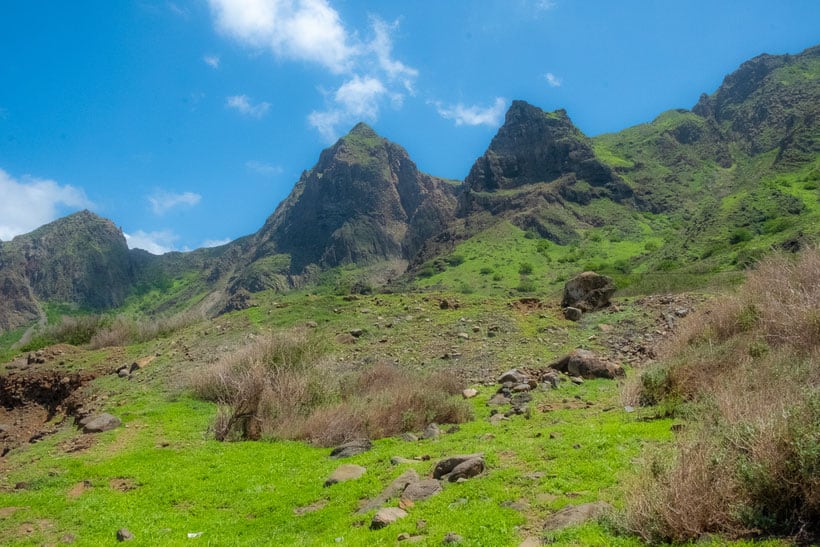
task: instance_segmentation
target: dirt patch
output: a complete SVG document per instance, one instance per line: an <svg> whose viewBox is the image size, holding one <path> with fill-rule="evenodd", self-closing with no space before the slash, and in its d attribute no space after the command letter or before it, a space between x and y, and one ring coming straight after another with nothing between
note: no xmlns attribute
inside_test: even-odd
<svg viewBox="0 0 820 547"><path fill-rule="evenodd" d="M526 298L521 298L510 303L510 307L522 313L530 313L540 311L545 309L548 307L546 303L537 298L528 297Z"/></svg>
<svg viewBox="0 0 820 547"><path fill-rule="evenodd" d="M79 388L96 376L94 373L67 373L60 371L30 371L25 373L11 372L0 377L0 459L12 449L25 443L35 442L57 431L59 426L68 417L75 416L82 408L83 403Z"/></svg>
<svg viewBox="0 0 820 547"><path fill-rule="evenodd" d="M135 489L139 486L132 478L122 477L118 477L110 480L109 485L111 489L121 492L127 492Z"/></svg>
<svg viewBox="0 0 820 547"><path fill-rule="evenodd" d="M7 518L13 515L16 511L27 509L26 507L20 507L10 506L8 507L0 507L0 518Z"/></svg>
<svg viewBox="0 0 820 547"><path fill-rule="evenodd" d="M80 436L76 436L61 442L58 447L63 453L75 453L84 451L91 447L96 441L97 437L93 435L82 435Z"/></svg>
<svg viewBox="0 0 820 547"><path fill-rule="evenodd" d="M75 499L79 497L86 492L92 489L92 484L89 480L84 480L74 485L67 493L67 497L70 499Z"/></svg>

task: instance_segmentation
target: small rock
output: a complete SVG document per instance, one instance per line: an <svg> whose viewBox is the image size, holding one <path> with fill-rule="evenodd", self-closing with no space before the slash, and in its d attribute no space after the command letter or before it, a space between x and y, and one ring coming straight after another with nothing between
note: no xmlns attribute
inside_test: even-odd
<svg viewBox="0 0 820 547"><path fill-rule="evenodd" d="M343 333L336 336L335 339L337 343L347 345L355 343L356 339L355 337L348 333Z"/></svg>
<svg viewBox="0 0 820 547"><path fill-rule="evenodd" d="M343 464L336 469L325 481L324 486L327 487L340 482L344 482L357 479L361 477L366 472L366 468L357 465L349 464Z"/></svg>
<svg viewBox="0 0 820 547"><path fill-rule="evenodd" d="M312 321L307 321L305 324L306 327L314 329L318 327L318 323L315 321L310 320Z"/></svg>
<svg viewBox="0 0 820 547"><path fill-rule="evenodd" d="M509 404L510 400L508 397L501 393L496 393L489 401L488 399L487 405L492 406L500 406L504 405Z"/></svg>
<svg viewBox="0 0 820 547"><path fill-rule="evenodd" d="M571 381L573 384L580 385L584 383L584 382L583 378L575 376L573 377L571 377Z"/></svg>
<svg viewBox="0 0 820 547"><path fill-rule="evenodd" d="M423 439L436 439L441 435L441 431L438 425L434 423L428 425L423 434Z"/></svg>
<svg viewBox="0 0 820 547"><path fill-rule="evenodd" d="M126 378L130 377L130 373L128 369L126 368L121 368L117 373L120 378Z"/></svg>
<svg viewBox="0 0 820 547"><path fill-rule="evenodd" d="M120 419L110 414L105 413L90 418L89 420L82 424L84 433L94 433L108 431L118 427L123 424Z"/></svg>
<svg viewBox="0 0 820 547"><path fill-rule="evenodd" d="M469 338L469 334L465 332L459 332L457 335L457 337L461 339L468 340Z"/></svg>
<svg viewBox="0 0 820 547"><path fill-rule="evenodd" d="M366 439L360 439L347 442L333 449L330 454L331 458L336 459L345 458L360 454L370 450L372 447L371 441Z"/></svg>
<svg viewBox="0 0 820 547"><path fill-rule="evenodd" d="M120 528L116 533L116 539L121 542L134 540L136 536L126 528Z"/></svg>
<svg viewBox="0 0 820 547"><path fill-rule="evenodd" d="M459 534L452 532L448 532L443 539L443 543L459 543L463 541L463 537Z"/></svg>
<svg viewBox="0 0 820 547"><path fill-rule="evenodd" d="M489 422L493 425L497 425L501 422L507 420L507 418L504 414L500 413L492 414L489 418Z"/></svg>
<svg viewBox="0 0 820 547"><path fill-rule="evenodd" d="M359 328L356 328L351 330L350 329L349 333L352 337L357 338L361 337L364 333L363 329Z"/></svg>
<svg viewBox="0 0 820 547"><path fill-rule="evenodd" d="M412 433L406 432L401 435L401 439L407 442L416 442L419 440L417 436L416 435Z"/></svg>
<svg viewBox="0 0 820 547"><path fill-rule="evenodd" d="M477 396L478 392L476 389L471 388L467 388L462 391L462 394L463 398L468 399L473 398Z"/></svg>
<svg viewBox="0 0 820 547"><path fill-rule="evenodd" d="M390 461L392 465L399 465L403 464L416 463L416 461L414 460L398 456L393 456Z"/></svg>
<svg viewBox="0 0 820 547"><path fill-rule="evenodd" d="M402 509L397 507L387 507L379 510L374 516L370 525L370 529L375 530L383 528L400 519L407 517L408 513Z"/></svg>
<svg viewBox="0 0 820 547"><path fill-rule="evenodd" d="M532 388L530 384L528 383L522 383L516 385L511 388L511 391L515 393L526 392L530 391Z"/></svg>
<svg viewBox="0 0 820 547"><path fill-rule="evenodd" d="M557 530L569 526L574 526L595 518L612 509L611 505L605 502L597 501L598 502L589 503L576 506L569 505L558 511L549 517L544 525L544 530L549 531Z"/></svg>
<svg viewBox="0 0 820 547"><path fill-rule="evenodd" d="M579 321L582 317L583 312L579 309L574 307L567 307L563 309L563 314L566 320L575 322Z"/></svg>
<svg viewBox="0 0 820 547"><path fill-rule="evenodd" d="M442 491L441 483L434 479L428 479L408 484L402 493L400 498L412 501L418 501L427 499Z"/></svg>
<svg viewBox="0 0 820 547"><path fill-rule="evenodd" d="M511 369L499 376L497 383L502 384L509 382L514 385L516 384L527 383L528 379L526 375L516 369Z"/></svg>

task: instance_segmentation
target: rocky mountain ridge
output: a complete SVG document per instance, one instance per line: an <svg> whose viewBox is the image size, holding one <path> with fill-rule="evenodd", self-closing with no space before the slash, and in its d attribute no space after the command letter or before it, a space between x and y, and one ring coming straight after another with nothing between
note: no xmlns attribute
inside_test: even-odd
<svg viewBox="0 0 820 547"><path fill-rule="evenodd" d="M725 224L766 235L762 223L778 220L784 226L800 226L800 215L807 207L800 194L761 181L782 172L799 172L808 186L819 175L820 45L797 55L762 55L744 63L711 95L703 95L693 109L664 112L653 122L589 139L573 124L565 111L546 112L521 100L513 102L499 131L461 184L420 172L405 150L360 123L321 155L316 165L304 174L258 232L218 248L156 256L137 250L128 251L122 232L112 223L86 211L65 217L9 242L0 242L0 331L12 329L43 316L41 302L70 303L84 310L104 310L119 307L127 297L155 289L165 290L174 279L189 279L184 291L146 311L155 312L195 300L208 312L218 312L236 292L284 291L316 278L319 272L340 266L392 264L399 270L451 251L456 244L503 220L558 245L576 245L591 228L615 225L620 238L638 238L650 228L647 215L662 215L658 226L676 226L670 241L684 240L683 246L669 246L668 253L697 257L705 251L686 247L689 241L717 241ZM721 208L719 200L738 195Z"/></svg>

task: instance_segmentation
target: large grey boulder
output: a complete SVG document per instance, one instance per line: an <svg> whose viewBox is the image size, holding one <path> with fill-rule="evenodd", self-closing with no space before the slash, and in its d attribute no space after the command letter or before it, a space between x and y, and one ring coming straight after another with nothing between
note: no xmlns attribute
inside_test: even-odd
<svg viewBox="0 0 820 547"><path fill-rule="evenodd" d="M584 272L571 279L565 284L561 306L565 308L572 307L587 312L604 308L610 305L610 299L616 290L613 280L609 277L592 272Z"/></svg>
<svg viewBox="0 0 820 547"><path fill-rule="evenodd" d="M83 427L83 433L94 433L108 431L119 427L122 423L120 419L110 414L105 413L84 419L80 422Z"/></svg>

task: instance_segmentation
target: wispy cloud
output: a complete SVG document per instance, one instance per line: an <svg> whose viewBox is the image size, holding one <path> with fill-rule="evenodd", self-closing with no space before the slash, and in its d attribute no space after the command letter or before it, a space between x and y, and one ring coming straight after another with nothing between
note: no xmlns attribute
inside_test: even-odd
<svg viewBox="0 0 820 547"><path fill-rule="evenodd" d="M152 210L156 215L161 215L174 208L182 206L187 207L191 207L197 205L202 199L202 195L192 192L176 193L159 190L147 198L149 202Z"/></svg>
<svg viewBox="0 0 820 547"><path fill-rule="evenodd" d="M0 240L9 240L15 236L26 233L71 211L83 208L90 208L95 206L86 196L83 190L69 185L61 185L52 180L40 179L26 175L19 181L0 168L0 236Z"/></svg>
<svg viewBox="0 0 820 547"><path fill-rule="evenodd" d="M190 11L186 8L180 6L174 2L168 2L167 5L168 8L171 12L180 17L186 18L190 15Z"/></svg>
<svg viewBox="0 0 820 547"><path fill-rule="evenodd" d="M460 103L450 106L446 106L439 102L434 102L437 111L442 118L454 120L456 126L467 125L471 126L484 125L492 127L499 126L503 117L506 107L506 99L499 97L494 100L493 106L483 107L476 105L465 105Z"/></svg>
<svg viewBox="0 0 820 547"><path fill-rule="evenodd" d="M221 246L230 243L232 240L229 238L225 238L223 239L219 239L215 240L213 239L205 240L202 245L202 247L208 248Z"/></svg>
<svg viewBox="0 0 820 547"><path fill-rule="evenodd" d="M245 163L245 167L249 170L257 174L264 176L273 176L281 174L284 169L280 166L272 165L265 162L250 160Z"/></svg>
<svg viewBox="0 0 820 547"><path fill-rule="evenodd" d="M325 92L325 105L308 114L308 123L320 132L325 139L334 140L341 125L350 125L363 119L374 121L385 104L400 109L405 95L414 93L414 83L418 76L417 70L394 58L392 33L398 28L398 23L388 23L376 17L370 17L371 37L362 40L358 31L348 31L339 14L327 0L209 0L216 26L222 33L248 46L269 51L277 58L317 64L339 78L332 91Z"/></svg>
<svg viewBox="0 0 820 547"><path fill-rule="evenodd" d="M550 87L560 87L562 84L562 79L550 72L549 72L544 75L544 77Z"/></svg>
<svg viewBox="0 0 820 547"><path fill-rule="evenodd" d="M244 115L257 118L263 117L269 110L271 105L267 102L262 102L254 104L247 95L238 95L234 96L231 96L226 99L226 106L235 110Z"/></svg>
<svg viewBox="0 0 820 547"><path fill-rule="evenodd" d="M533 0L532 4L534 8L538 11L545 11L550 10L556 7L556 2L553 0Z"/></svg>
<svg viewBox="0 0 820 547"><path fill-rule="evenodd" d="M218 69L220 65L220 57L216 55L204 55L202 59L204 63L205 63L215 69Z"/></svg>
<svg viewBox="0 0 820 547"><path fill-rule="evenodd" d="M159 255L175 250L174 243L180 237L170 230L165 230L146 232L142 230L137 230L136 232L123 234L130 249L142 249L152 254Z"/></svg>

